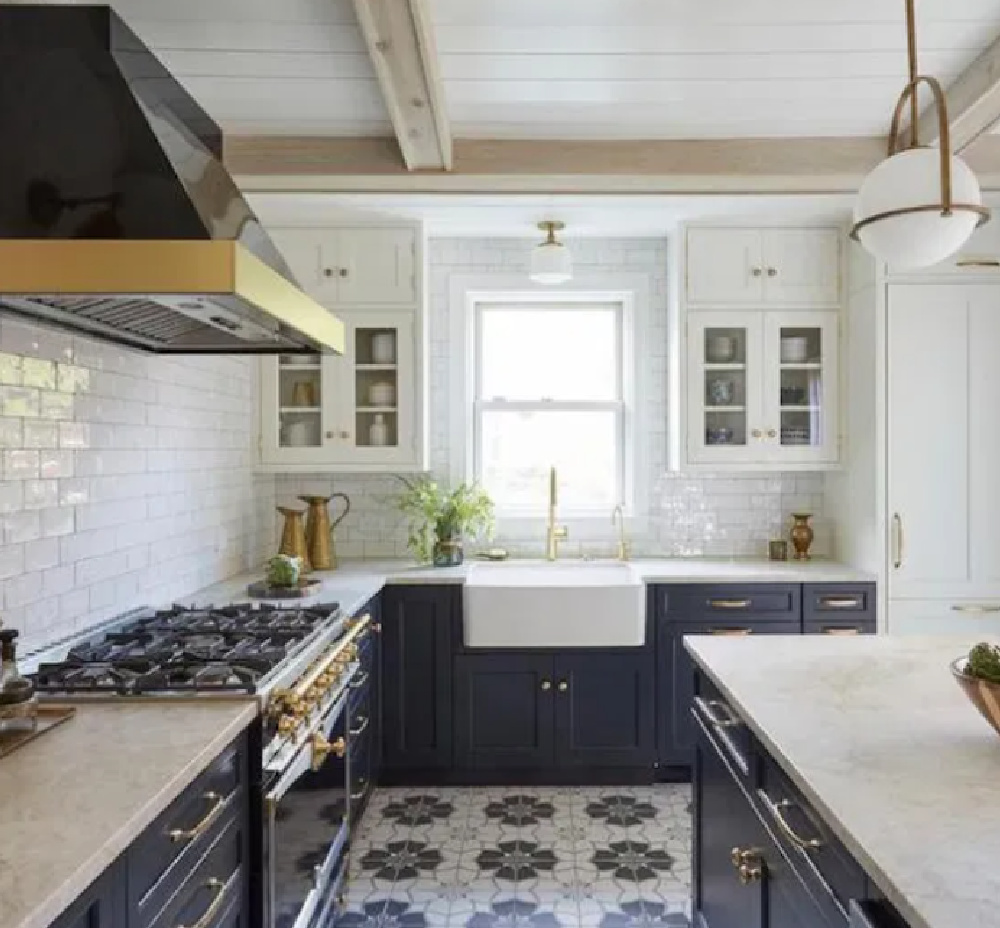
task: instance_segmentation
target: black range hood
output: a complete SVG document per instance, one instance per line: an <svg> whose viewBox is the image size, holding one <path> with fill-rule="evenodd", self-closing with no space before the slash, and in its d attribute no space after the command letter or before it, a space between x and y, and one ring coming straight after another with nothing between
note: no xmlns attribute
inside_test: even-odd
<svg viewBox="0 0 1000 928"><path fill-rule="evenodd" d="M161 353L257 353L343 351L343 323L299 289L285 263L222 164L222 131L109 6L0 5L0 309L139 349Z"/></svg>

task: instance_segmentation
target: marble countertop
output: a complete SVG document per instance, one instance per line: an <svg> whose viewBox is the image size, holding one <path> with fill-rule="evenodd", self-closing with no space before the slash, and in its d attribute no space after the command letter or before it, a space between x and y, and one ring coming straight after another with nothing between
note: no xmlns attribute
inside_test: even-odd
<svg viewBox="0 0 1000 928"><path fill-rule="evenodd" d="M637 559L627 563L645 583L726 583L779 582L802 583L873 582L876 578L870 573L830 561L774 562L763 559L666 558L662 559ZM464 584L472 571L498 571L506 567L548 563L544 561L513 559L499 563L470 560L458 567L440 568L421 566L402 560L372 561L346 561L334 571L318 571L312 575L321 581L322 587L317 596L291 601L303 604L336 600L349 612L354 612L387 584ZM216 604L249 600L245 588L264 574L262 569L256 572L244 574L205 588L179 600L185 604ZM563 559L554 565L567 570L617 562L594 560L590 561Z"/></svg>
<svg viewBox="0 0 1000 928"><path fill-rule="evenodd" d="M888 636L849 638L819 636L722 639L703 636L685 638L688 650L906 920L912 928L998 928L1000 924L1000 740L951 679L948 662L966 652L978 638Z"/></svg>
<svg viewBox="0 0 1000 928"><path fill-rule="evenodd" d="M58 917L257 715L257 703L251 699L190 701L143 705L132 702L81 705L73 718L0 760L0 928L44 928Z"/></svg>

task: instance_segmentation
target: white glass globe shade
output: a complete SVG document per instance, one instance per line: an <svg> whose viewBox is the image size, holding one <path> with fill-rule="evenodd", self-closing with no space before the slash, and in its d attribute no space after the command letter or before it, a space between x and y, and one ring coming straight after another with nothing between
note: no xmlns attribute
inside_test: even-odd
<svg viewBox="0 0 1000 928"><path fill-rule="evenodd" d="M572 278L572 259L570 251L565 245L558 243L542 242L532 249L530 261L530 280L542 284L557 284L565 282Z"/></svg>
<svg viewBox="0 0 1000 928"><path fill-rule="evenodd" d="M970 237L979 220L977 212L955 210L950 216L942 216L938 209L884 218L865 226L858 231L859 241L868 252L897 269L921 268L936 264L958 251ZM941 204L940 154L937 148L917 148L897 153L879 164L867 177L859 190L854 209L855 223L879 213L915 206ZM979 183L974 174L960 158L951 155L952 202L956 204L982 205Z"/></svg>

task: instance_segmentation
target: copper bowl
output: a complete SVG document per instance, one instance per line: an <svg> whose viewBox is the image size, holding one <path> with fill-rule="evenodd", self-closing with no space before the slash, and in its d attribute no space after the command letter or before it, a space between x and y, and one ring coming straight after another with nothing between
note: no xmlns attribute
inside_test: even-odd
<svg viewBox="0 0 1000 928"><path fill-rule="evenodd" d="M966 674L964 669L968 659L962 656L951 663L950 667L954 677L965 694L995 731L1000 735L1000 684L991 682Z"/></svg>

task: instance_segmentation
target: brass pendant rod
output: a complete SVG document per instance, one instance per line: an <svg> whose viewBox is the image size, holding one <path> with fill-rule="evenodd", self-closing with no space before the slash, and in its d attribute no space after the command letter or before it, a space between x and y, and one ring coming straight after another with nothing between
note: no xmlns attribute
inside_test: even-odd
<svg viewBox="0 0 1000 928"><path fill-rule="evenodd" d="M938 118L941 204L941 215L946 216L951 214L952 200L950 161L950 128L948 122L945 96L940 84L934 76L920 75L905 87L898 100L893 115L890 129L889 148L889 156L895 155L899 149L899 126L902 113L908 98L912 104L917 98L917 88L920 83L924 83L931 89Z"/></svg>
<svg viewBox="0 0 1000 928"><path fill-rule="evenodd" d="M908 86L916 86L918 74L914 0L905 0L905 10L907 33L908 63ZM919 120L918 107L918 94L914 91L910 98L910 148L918 148L918 124Z"/></svg>

